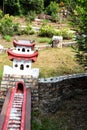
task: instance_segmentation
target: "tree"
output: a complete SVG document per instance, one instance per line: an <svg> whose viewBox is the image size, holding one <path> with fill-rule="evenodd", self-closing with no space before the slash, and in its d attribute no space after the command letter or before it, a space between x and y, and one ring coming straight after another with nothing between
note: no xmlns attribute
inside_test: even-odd
<svg viewBox="0 0 87 130"><path fill-rule="evenodd" d="M44 7L44 0L36 0L38 1L34 0L29 0L29 9L33 11L36 11L36 13L41 13L43 11Z"/></svg>
<svg viewBox="0 0 87 130"><path fill-rule="evenodd" d="M58 16L59 6L56 2L52 2L47 6L46 11L46 13L49 15L51 15L53 21L57 21L58 20Z"/></svg>
<svg viewBox="0 0 87 130"><path fill-rule="evenodd" d="M77 36L76 34L76 36L78 51L79 60L82 64L86 65L85 64L87 65L87 54L86 56L87 50L87 1L85 0L78 0L76 1L74 0L74 5L73 7L71 3L71 5L69 4L70 9L72 9L71 12L72 18L72 22L70 23L74 23ZM72 0L67 0L68 3L72 2Z"/></svg>
<svg viewBox="0 0 87 130"><path fill-rule="evenodd" d="M44 0L36 0L38 1L34 0L3 0L3 10L5 10L5 13L8 13L12 15L17 15L26 14L30 11L35 11L37 13L43 12L42 11L44 8Z"/></svg>
<svg viewBox="0 0 87 130"><path fill-rule="evenodd" d="M21 15L22 11L21 7L20 0L3 0L4 2L4 7L5 13L8 13L12 15Z"/></svg>

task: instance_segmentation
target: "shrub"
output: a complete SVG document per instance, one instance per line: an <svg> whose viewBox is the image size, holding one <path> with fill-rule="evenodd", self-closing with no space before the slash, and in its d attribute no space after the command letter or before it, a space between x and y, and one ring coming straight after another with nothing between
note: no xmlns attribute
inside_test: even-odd
<svg viewBox="0 0 87 130"><path fill-rule="evenodd" d="M23 29L20 28L18 32L19 35L27 34L28 36L30 34L31 35L35 33L35 31L33 30L31 25L30 24L26 24L28 25Z"/></svg>
<svg viewBox="0 0 87 130"><path fill-rule="evenodd" d="M6 41L10 42L11 41L11 37L9 35L5 35L4 38Z"/></svg>
<svg viewBox="0 0 87 130"><path fill-rule="evenodd" d="M30 35L28 34L34 34L34 30L32 29L32 25L28 24L27 25L26 29L25 27L26 34Z"/></svg>
<svg viewBox="0 0 87 130"><path fill-rule="evenodd" d="M60 33L63 37L63 39L68 39L68 40L73 38L74 37L74 33L73 33L68 29L62 29L60 32Z"/></svg>
<svg viewBox="0 0 87 130"><path fill-rule="evenodd" d="M27 13L29 14L26 15L26 20L29 22L33 21L35 19L36 15L35 11L31 11Z"/></svg>
<svg viewBox="0 0 87 130"><path fill-rule="evenodd" d="M58 14L53 12L52 11L51 17L52 15L51 20L51 21L56 22L58 21Z"/></svg>
<svg viewBox="0 0 87 130"><path fill-rule="evenodd" d="M59 9L59 5L55 2L51 2L46 9L46 12L47 14L52 16L52 20L55 21L59 20L58 19L58 15L57 17Z"/></svg>
<svg viewBox="0 0 87 130"><path fill-rule="evenodd" d="M14 23L13 21L13 17L11 16L8 15L10 14L6 14L0 21L0 30L1 34L5 36L6 35L10 35L11 36L17 33L18 29L18 23Z"/></svg>
<svg viewBox="0 0 87 130"><path fill-rule="evenodd" d="M48 37L52 37L53 35L62 36L63 36L63 39L71 39L75 37L74 33L71 31L69 30L71 29L66 28L68 29L64 29L58 30L54 29L52 26L43 24L40 29L39 33L38 34L39 36Z"/></svg>
<svg viewBox="0 0 87 130"><path fill-rule="evenodd" d="M38 34L39 36L48 37L52 37L56 32L54 28L52 26L48 25L42 25Z"/></svg>

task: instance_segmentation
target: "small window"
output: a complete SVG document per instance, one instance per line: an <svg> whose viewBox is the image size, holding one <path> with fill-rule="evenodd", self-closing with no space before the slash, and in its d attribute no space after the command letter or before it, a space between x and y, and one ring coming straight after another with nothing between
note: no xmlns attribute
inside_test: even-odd
<svg viewBox="0 0 87 130"><path fill-rule="evenodd" d="M27 52L31 51L29 50L28 48Z"/></svg>
<svg viewBox="0 0 87 130"><path fill-rule="evenodd" d="M17 63L16 65L15 63L15 67L18 67Z"/></svg>
<svg viewBox="0 0 87 130"><path fill-rule="evenodd" d="M26 65L26 68L29 68L29 65Z"/></svg>
<svg viewBox="0 0 87 130"><path fill-rule="evenodd" d="M18 48L18 51L20 51L20 48Z"/></svg>
<svg viewBox="0 0 87 130"><path fill-rule="evenodd" d="M24 70L24 65L22 63L20 66L20 70Z"/></svg>
<svg viewBox="0 0 87 130"><path fill-rule="evenodd" d="M22 48L22 52L25 52L25 48Z"/></svg>

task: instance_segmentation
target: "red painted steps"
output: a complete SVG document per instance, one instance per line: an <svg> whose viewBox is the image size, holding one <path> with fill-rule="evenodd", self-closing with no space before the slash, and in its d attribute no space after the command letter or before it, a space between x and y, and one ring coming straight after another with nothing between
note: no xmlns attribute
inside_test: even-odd
<svg viewBox="0 0 87 130"><path fill-rule="evenodd" d="M26 130L30 130L30 123L29 121L29 126L26 126L27 119L26 121L26 119L27 115L26 115L28 108L26 108L26 104L30 109L30 106L27 105L26 102L27 104L26 98L27 100L27 96L26 87L25 87L23 82L17 82L16 87L14 88L12 88L11 93L9 100L9 102L7 106L6 116L5 117L2 130L25 130L26 127ZM31 100L29 104L28 102L29 105L30 105L31 102ZM30 101L31 99L31 95L30 97ZM28 111L31 112L31 110ZM30 117L30 114L29 115Z"/></svg>
<svg viewBox="0 0 87 130"><path fill-rule="evenodd" d="M10 116L8 124L7 130L20 130L21 124L22 113L22 109L23 97L24 95L19 93L15 93L14 95L14 99L10 113Z"/></svg>

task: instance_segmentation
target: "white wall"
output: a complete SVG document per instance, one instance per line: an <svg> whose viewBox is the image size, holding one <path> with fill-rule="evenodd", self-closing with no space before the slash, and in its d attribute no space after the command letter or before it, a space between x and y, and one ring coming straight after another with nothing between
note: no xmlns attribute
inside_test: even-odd
<svg viewBox="0 0 87 130"><path fill-rule="evenodd" d="M33 54L35 52L33 51L32 51L31 47L21 46L17 46L15 50L12 51L15 52L19 54Z"/></svg>
<svg viewBox="0 0 87 130"><path fill-rule="evenodd" d="M31 69L31 67L32 61L30 60L27 61L23 60L18 60L14 59L13 62L13 69L23 71L25 72Z"/></svg>

